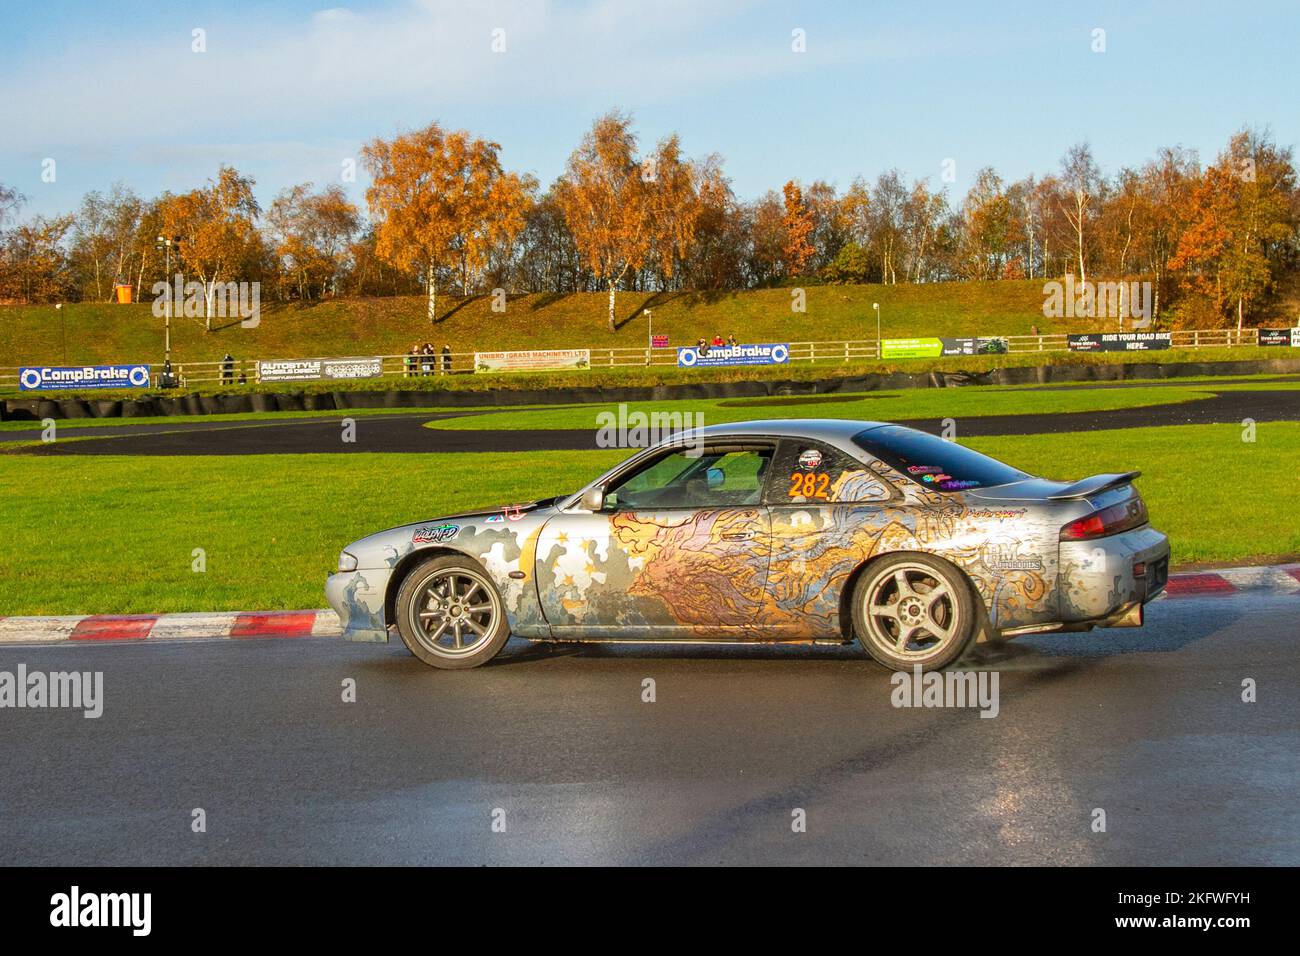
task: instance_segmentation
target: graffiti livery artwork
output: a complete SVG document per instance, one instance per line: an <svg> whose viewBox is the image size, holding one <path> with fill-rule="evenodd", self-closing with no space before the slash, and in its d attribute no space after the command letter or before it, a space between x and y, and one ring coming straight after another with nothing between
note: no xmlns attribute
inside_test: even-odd
<svg viewBox="0 0 1300 956"><path fill-rule="evenodd" d="M489 604L472 579L428 592L413 617L395 605L401 580L433 557L457 558L470 573L482 573L500 596L505 632L533 640L605 640L848 641L872 632L887 664L933 663L945 641L1029 632L1141 623L1141 607L1161 589L1168 558L1167 540L1148 525L1130 475L1100 476L1073 484L1036 479L955 445L907 429L856 422L768 422L703 429L704 454L675 459L680 437L638 454L576 495L421 523L363 538L344 551L358 566L331 576L326 592L351 639L383 641L401 621L446 620ZM471 638L490 623L481 617L467 626Z"/></svg>

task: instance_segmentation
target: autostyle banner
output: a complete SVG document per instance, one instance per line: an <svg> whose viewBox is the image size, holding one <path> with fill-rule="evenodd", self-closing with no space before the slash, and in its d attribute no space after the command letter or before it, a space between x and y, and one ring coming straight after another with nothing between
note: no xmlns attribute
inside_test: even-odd
<svg viewBox="0 0 1300 956"><path fill-rule="evenodd" d="M1274 329L1259 328L1258 333L1258 346L1286 346L1300 348L1300 328Z"/></svg>
<svg viewBox="0 0 1300 956"><path fill-rule="evenodd" d="M881 358L930 358L985 354L1005 354L1009 349L1007 339L998 337L961 337L957 338L934 337L900 339L884 339L881 344Z"/></svg>
<svg viewBox="0 0 1300 956"><path fill-rule="evenodd" d="M677 351L677 363L679 367L715 367L726 366L787 364L789 360L789 344L780 344L740 344L733 346L679 347Z"/></svg>
<svg viewBox="0 0 1300 956"><path fill-rule="evenodd" d="M474 372L536 371L590 368L590 349L555 349L551 350L539 350L478 352L474 354Z"/></svg>
<svg viewBox="0 0 1300 956"><path fill-rule="evenodd" d="M1070 334L1066 337L1069 351L1090 352L1115 351L1141 351L1170 349L1172 342L1171 332L1129 332L1127 333L1104 333Z"/></svg>
<svg viewBox="0 0 1300 956"><path fill-rule="evenodd" d="M148 387L150 383L150 366L146 364L131 365L110 365L67 367L22 367L19 371L19 385L21 391L36 391L99 388L127 389Z"/></svg>
<svg viewBox="0 0 1300 956"><path fill-rule="evenodd" d="M276 360L258 361L258 380L264 382L283 382L325 380L342 380L378 377L382 375L382 357L353 357L351 358Z"/></svg>

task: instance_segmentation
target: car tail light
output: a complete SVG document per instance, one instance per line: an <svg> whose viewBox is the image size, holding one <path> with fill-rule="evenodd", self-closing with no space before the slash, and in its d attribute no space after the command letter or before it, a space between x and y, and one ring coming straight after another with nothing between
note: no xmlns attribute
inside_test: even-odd
<svg viewBox="0 0 1300 956"><path fill-rule="evenodd" d="M1149 522L1146 506L1140 497L1135 496L1124 502L1099 510L1065 525L1060 532L1060 540L1088 540L1112 535L1138 527Z"/></svg>

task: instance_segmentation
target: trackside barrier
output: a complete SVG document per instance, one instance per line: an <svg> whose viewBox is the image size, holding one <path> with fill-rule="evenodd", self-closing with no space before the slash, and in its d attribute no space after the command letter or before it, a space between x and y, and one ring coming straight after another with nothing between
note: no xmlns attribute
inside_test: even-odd
<svg viewBox="0 0 1300 956"><path fill-rule="evenodd" d="M833 365L880 358L880 345L875 339L789 342L789 364ZM449 368L442 354L426 355L382 355L382 377L414 378L474 372L474 352L457 352L450 355ZM238 384L242 375L248 385L258 382L259 359L237 359L227 377L221 361L173 363L179 386ZM677 367L677 346L661 348L590 348L590 368L645 367ZM1171 332L1171 346L1175 348L1221 348L1258 345L1258 329L1177 330ZM1007 340L1009 353L1045 353L1068 351L1067 336L1064 332L1034 335L988 336ZM19 368L0 366L0 388L17 388ZM157 363L151 366L153 386L158 387L163 364ZM1281 358L1286 350L1269 349ZM899 363L905 366L910 360L900 358Z"/></svg>

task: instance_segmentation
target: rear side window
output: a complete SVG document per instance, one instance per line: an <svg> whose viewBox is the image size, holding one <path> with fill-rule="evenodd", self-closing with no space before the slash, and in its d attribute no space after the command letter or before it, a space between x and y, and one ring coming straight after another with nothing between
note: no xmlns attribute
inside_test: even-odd
<svg viewBox="0 0 1300 956"><path fill-rule="evenodd" d="M971 449L926 433L895 425L867 429L853 437L853 442L864 450L920 484L938 491L957 491L1001 485L1032 477L1027 474Z"/></svg>
<svg viewBox="0 0 1300 956"><path fill-rule="evenodd" d="M777 451L768 485L767 499L770 504L786 504L880 502L896 497L898 493L888 481L870 470L867 465L840 450L819 442L805 440L783 439Z"/></svg>

